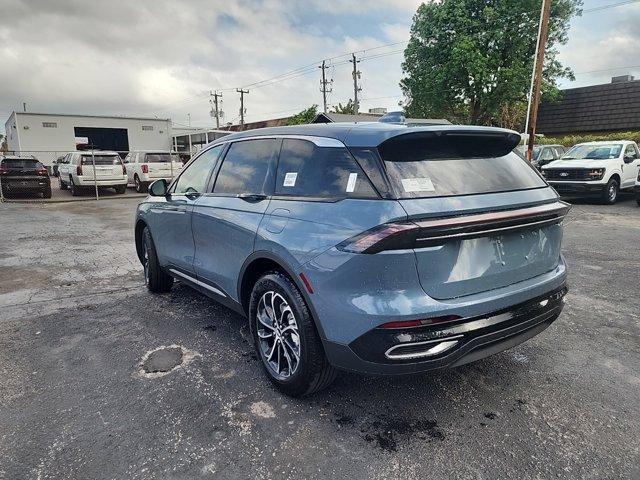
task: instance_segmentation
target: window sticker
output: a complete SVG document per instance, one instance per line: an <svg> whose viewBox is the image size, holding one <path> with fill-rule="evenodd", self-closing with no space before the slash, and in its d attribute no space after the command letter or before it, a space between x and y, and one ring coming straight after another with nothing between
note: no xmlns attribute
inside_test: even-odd
<svg viewBox="0 0 640 480"><path fill-rule="evenodd" d="M285 174L284 182L283 183L283 187L294 187L297 179L297 172L289 172Z"/></svg>
<svg viewBox="0 0 640 480"><path fill-rule="evenodd" d="M417 178L413 178L401 179L402 184L405 192L435 192L434 185L429 177L421 177Z"/></svg>
<svg viewBox="0 0 640 480"><path fill-rule="evenodd" d="M355 191L355 188L358 174L356 173L350 173L348 179L346 190L347 193L351 193Z"/></svg>

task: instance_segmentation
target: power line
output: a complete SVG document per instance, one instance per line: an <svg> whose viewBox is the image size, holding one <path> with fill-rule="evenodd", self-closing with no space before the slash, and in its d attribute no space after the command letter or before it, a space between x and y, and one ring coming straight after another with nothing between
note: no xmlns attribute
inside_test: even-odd
<svg viewBox="0 0 640 480"><path fill-rule="evenodd" d="M584 74L597 73L609 71L636 68L640 68L640 65L632 65L628 66L624 66L602 69L587 71L579 72L575 72L574 75L580 75Z"/></svg>
<svg viewBox="0 0 640 480"><path fill-rule="evenodd" d="M640 2L640 0L627 0L622 2L595 7L583 10L582 13L589 13L622 6Z"/></svg>

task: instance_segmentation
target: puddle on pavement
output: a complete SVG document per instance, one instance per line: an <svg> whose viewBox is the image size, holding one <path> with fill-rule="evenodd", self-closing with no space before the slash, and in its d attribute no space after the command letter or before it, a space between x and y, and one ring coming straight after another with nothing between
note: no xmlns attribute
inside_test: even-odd
<svg viewBox="0 0 640 480"><path fill-rule="evenodd" d="M187 365L196 357L202 357L199 353L188 349L179 345L172 345L158 347L145 353L138 365L138 376L145 378L156 378L161 377Z"/></svg>

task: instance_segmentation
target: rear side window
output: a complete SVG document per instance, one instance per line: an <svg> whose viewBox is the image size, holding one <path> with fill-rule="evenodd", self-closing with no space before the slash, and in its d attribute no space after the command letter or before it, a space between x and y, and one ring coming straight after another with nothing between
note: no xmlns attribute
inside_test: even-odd
<svg viewBox="0 0 640 480"><path fill-rule="evenodd" d="M292 139L284 139L279 159L275 193L279 195L326 198L376 198L377 194L362 170L346 148L326 147L319 147L312 142L306 140Z"/></svg>
<svg viewBox="0 0 640 480"><path fill-rule="evenodd" d="M225 157L217 177L213 193L237 195L241 193L252 194L270 194L272 189L274 163L277 155L279 140L273 139L261 139L236 142L231 145Z"/></svg>
<svg viewBox="0 0 640 480"><path fill-rule="evenodd" d="M82 165L93 165L93 160L95 157L95 165L117 165L121 163L121 158L117 155L97 155L93 156L89 155L82 155Z"/></svg>
<svg viewBox="0 0 640 480"><path fill-rule="evenodd" d="M388 176L400 198L415 198L492 193L545 187L546 184L527 162L511 151L499 139L464 137L436 138L407 136L382 145L380 151Z"/></svg>

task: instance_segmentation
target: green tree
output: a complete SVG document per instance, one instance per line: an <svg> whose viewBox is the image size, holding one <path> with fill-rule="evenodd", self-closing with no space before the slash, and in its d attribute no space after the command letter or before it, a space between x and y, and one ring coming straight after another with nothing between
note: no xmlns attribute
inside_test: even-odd
<svg viewBox="0 0 640 480"><path fill-rule="evenodd" d="M310 107L304 110L293 116L288 120L287 125L291 125L308 124L314 120L318 114L317 110L318 106L314 104Z"/></svg>
<svg viewBox="0 0 640 480"><path fill-rule="evenodd" d="M502 123L504 112L525 101L528 94L537 37L541 0L443 0L437 3L422 4L414 16L409 41L402 66L404 75L400 85L407 99L406 116L446 118L454 122L487 125ZM563 77L573 79L573 72L559 63L557 45L566 44L570 18L581 13L582 0L552 0L548 42L546 47L542 91L546 99L559 96L556 80Z"/></svg>
<svg viewBox="0 0 640 480"><path fill-rule="evenodd" d="M347 103L343 105L340 103L333 107L333 111L330 113L347 114L355 114L355 105L353 99L349 99Z"/></svg>

